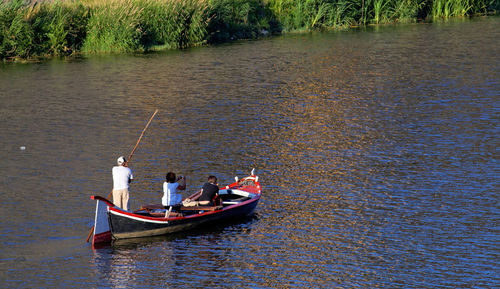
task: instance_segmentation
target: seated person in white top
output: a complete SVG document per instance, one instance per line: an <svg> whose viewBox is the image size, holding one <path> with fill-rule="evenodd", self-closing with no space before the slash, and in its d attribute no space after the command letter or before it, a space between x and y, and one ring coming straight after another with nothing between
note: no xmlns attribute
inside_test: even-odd
<svg viewBox="0 0 500 289"><path fill-rule="evenodd" d="M186 179L180 175L177 179L175 173L170 172L166 174L166 180L163 184L163 190L164 194L162 198L162 204L166 209L170 206L176 205L182 203L182 195L177 193L177 190L184 190L186 187ZM180 184L179 181L183 181Z"/></svg>
<svg viewBox="0 0 500 289"><path fill-rule="evenodd" d="M132 171L130 168L126 167L127 163L126 159L121 155L117 160L118 166L114 166L112 170L113 180L113 189L112 193L113 197L113 203L117 206L125 210L128 210L129 193L128 188L129 190L129 184L133 178Z"/></svg>

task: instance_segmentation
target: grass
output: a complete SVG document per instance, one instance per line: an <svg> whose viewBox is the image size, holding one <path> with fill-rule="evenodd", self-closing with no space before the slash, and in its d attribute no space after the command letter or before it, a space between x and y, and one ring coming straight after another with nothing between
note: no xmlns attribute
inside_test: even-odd
<svg viewBox="0 0 500 289"><path fill-rule="evenodd" d="M411 22L421 18L434 19L469 16L479 13L496 12L500 7L500 0L62 0L35 2L30 3L23 0L0 0L0 59L4 60L66 55L77 53L118 53L167 49L177 49L239 39L250 38L290 31L306 31L322 29L343 29L353 26L397 22Z"/></svg>
<svg viewBox="0 0 500 289"><path fill-rule="evenodd" d="M432 18L440 18L461 17L466 16L472 8L471 0L434 0L432 7Z"/></svg>
<svg viewBox="0 0 500 289"><path fill-rule="evenodd" d="M82 48L83 53L105 53L128 52L137 51L140 47L140 17L143 9L137 5L136 1L130 0L113 0L104 2L86 3L90 10L90 15L87 27L87 35Z"/></svg>

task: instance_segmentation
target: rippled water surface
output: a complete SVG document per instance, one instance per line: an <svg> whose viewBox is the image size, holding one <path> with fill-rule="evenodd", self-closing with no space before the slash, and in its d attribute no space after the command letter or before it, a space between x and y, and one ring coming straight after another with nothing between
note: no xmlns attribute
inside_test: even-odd
<svg viewBox="0 0 500 289"><path fill-rule="evenodd" d="M0 66L0 280L3 288L98 288L192 288L213 287L236 288L488 288L500 287L499 167L500 65L500 17L434 24L414 24L335 33L290 35L276 38L184 51L131 56L101 56L69 61L58 60L37 64L5 64ZM235 176L245 176L255 167L265 190L255 214L241 221L165 237L129 240L95 251L85 241L93 223L95 204L89 197L94 194L107 196L111 189L111 168L119 155L129 155L149 117L157 107L160 111L149 127L130 164L136 178L131 188L131 208L147 203L160 202L163 177L170 170L188 176L188 194L198 190L209 174L215 174L222 185L231 182Z"/></svg>

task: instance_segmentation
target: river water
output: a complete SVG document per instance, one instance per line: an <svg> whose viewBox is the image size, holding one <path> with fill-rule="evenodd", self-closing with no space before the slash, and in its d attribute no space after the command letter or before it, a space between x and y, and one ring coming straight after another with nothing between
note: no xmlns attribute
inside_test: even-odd
<svg viewBox="0 0 500 289"><path fill-rule="evenodd" d="M288 35L269 39L179 51L141 55L109 55L69 60L56 60L35 64L3 64L0 68L0 280L3 288L307 288L492 288L500 286L499 128L500 102L500 17L438 23L375 27L344 32ZM188 189L184 196L197 190L211 173L217 176L221 186L246 175L255 167L264 188L262 199L253 216L236 222L171 236L132 240L94 251L85 241L93 223L95 204L90 195L107 196L111 189L111 169L119 155L129 155L153 110L160 109L145 134L130 163L135 179L131 188L131 207L160 202L163 177L170 170L187 177Z"/></svg>

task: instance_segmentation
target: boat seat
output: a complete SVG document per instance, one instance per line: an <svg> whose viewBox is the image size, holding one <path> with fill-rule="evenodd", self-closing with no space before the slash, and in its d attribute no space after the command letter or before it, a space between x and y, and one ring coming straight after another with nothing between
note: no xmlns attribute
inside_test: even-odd
<svg viewBox="0 0 500 289"><path fill-rule="evenodd" d="M153 211L154 210L163 210L166 208L161 204L148 204L146 205L142 205L140 209L141 210L145 210L149 212ZM182 204L172 205L173 210L174 209L179 209L179 208L181 205Z"/></svg>
<svg viewBox="0 0 500 289"><path fill-rule="evenodd" d="M160 217L164 218L165 216L165 212L149 212L150 215L154 217ZM170 212L169 217L169 218L176 217L182 217L183 215L182 213L174 212Z"/></svg>
<svg viewBox="0 0 500 289"><path fill-rule="evenodd" d="M202 211L200 210L207 211L213 211L217 210L222 209L222 206L188 206L190 207L181 206L179 209L179 210L184 211Z"/></svg>
<svg viewBox="0 0 500 289"><path fill-rule="evenodd" d="M153 210L158 210L165 209L165 207L163 205L159 204L146 204L141 206L141 210L145 210L149 212Z"/></svg>
<svg viewBox="0 0 500 289"><path fill-rule="evenodd" d="M142 205L140 209L137 211L144 210L150 215L154 217L165 217L165 213L166 211L165 207L161 204L148 204L146 205ZM169 212L169 217L179 217L184 216L182 215L184 214L173 211ZM180 204L179 205L173 206L171 207L177 209L175 210L179 210Z"/></svg>

